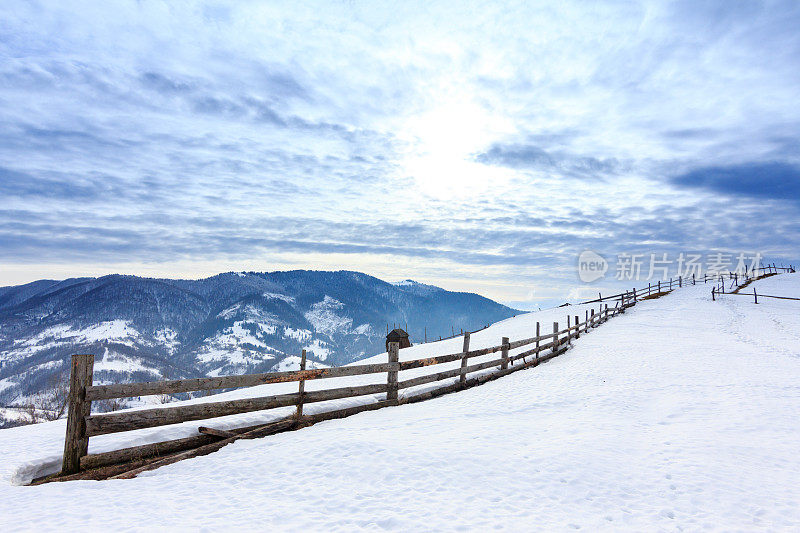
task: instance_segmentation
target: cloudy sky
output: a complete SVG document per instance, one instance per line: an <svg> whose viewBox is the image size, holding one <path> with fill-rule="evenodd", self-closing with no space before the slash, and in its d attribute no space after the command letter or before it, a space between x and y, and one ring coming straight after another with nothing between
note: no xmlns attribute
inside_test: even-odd
<svg viewBox="0 0 800 533"><path fill-rule="evenodd" d="M199 277L230 270L353 269L391 280L411 278L459 290L471 290L527 309L569 295L594 294L604 284L582 285L575 271L578 253L592 249L612 261L621 253L762 252L771 260L793 262L800 256L800 3L796 2L388 2L17 2L0 4L0 285L114 272L171 277Z"/></svg>

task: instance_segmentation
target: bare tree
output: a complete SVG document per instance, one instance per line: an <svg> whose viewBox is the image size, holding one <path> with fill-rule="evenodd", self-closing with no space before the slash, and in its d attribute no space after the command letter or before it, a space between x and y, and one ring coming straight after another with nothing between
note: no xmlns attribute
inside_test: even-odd
<svg viewBox="0 0 800 533"><path fill-rule="evenodd" d="M33 402L29 402L25 404L21 408L25 413L28 418L28 423L33 424L37 423L41 420L39 414L35 405Z"/></svg>
<svg viewBox="0 0 800 533"><path fill-rule="evenodd" d="M157 397L157 401L162 404L171 403L174 399L171 394L162 394ZM168 369L165 368L162 372L162 377L161 381L168 381L172 379L172 372Z"/></svg>
<svg viewBox="0 0 800 533"><path fill-rule="evenodd" d="M59 419L66 413L69 395L69 385L66 371L62 371L52 375L48 380L46 388L33 396L29 402L23 406L24 410L32 423L37 423L41 421L50 421Z"/></svg>
<svg viewBox="0 0 800 533"><path fill-rule="evenodd" d="M119 410L125 407L126 403L124 399L118 398L114 398L112 399L106 399L98 401L96 403L100 412L111 412Z"/></svg>

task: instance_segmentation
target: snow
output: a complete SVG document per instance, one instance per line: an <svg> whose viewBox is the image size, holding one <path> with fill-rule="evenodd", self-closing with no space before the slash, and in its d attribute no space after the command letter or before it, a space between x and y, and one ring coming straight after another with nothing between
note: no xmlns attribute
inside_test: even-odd
<svg viewBox="0 0 800 533"><path fill-rule="evenodd" d="M305 318L311 323L315 331L323 334L346 333L349 331L352 324L352 319L338 315L335 311L344 307L343 303L331 297L326 295L322 301L312 304L311 309L304 314Z"/></svg>
<svg viewBox="0 0 800 533"><path fill-rule="evenodd" d="M159 344L166 347L170 354L174 353L180 345L180 341L177 340L177 332L169 328L163 328L163 329L156 331L154 335L154 340Z"/></svg>
<svg viewBox="0 0 800 533"><path fill-rule="evenodd" d="M34 487L12 485L58 467L65 420L0 431L4 459L0 464L0 523L7 529L77 528L104 529L254 529L350 531L369 530L646 530L797 530L800 526L800 433L800 301L765 300L756 305L746 296L725 296L712 303L709 285L698 285L639 305L575 341L573 350L539 367L519 372L475 388L425 402L369 412L262 439L236 442L213 454L171 465L126 481L73 482ZM292 412L290 408L92 438L90 452L192 434L200 424L222 428L265 421ZM472 349L497 344L503 335L515 339L530 336L539 320L547 331L554 321L565 322L566 314L583 316L584 305L518 315L472 335ZM800 295L800 275L792 273L756 282L759 294ZM400 350L402 360L461 351L461 337ZM250 388L190 401L194 403L294 391L296 382ZM305 390L383 381L385 375L307 381ZM377 400L379 396L306 405L306 413ZM405 371L400 379L453 367L458 363ZM385 353L367 361L386 361Z"/></svg>
<svg viewBox="0 0 800 533"><path fill-rule="evenodd" d="M295 298L291 296L286 295L277 293L266 292L262 294L265 299L276 299L284 301L288 303L292 303L295 302Z"/></svg>
<svg viewBox="0 0 800 533"><path fill-rule="evenodd" d="M131 372L142 371L151 373L157 376L161 375L159 371L142 363L141 359L117 353L105 348L103 356L95 360L94 367L95 372L103 371L122 372Z"/></svg>
<svg viewBox="0 0 800 533"><path fill-rule="evenodd" d="M277 326L271 324L255 323L244 321L237 321L212 338L205 341L201 349L197 351L196 357L199 362L206 363L217 361L221 361L236 365L255 364L275 358L275 354L284 354L279 350L270 346L253 334L245 325L253 325L261 332L265 334L276 334ZM265 353L249 350L244 346L250 346L271 352L273 353Z"/></svg>
<svg viewBox="0 0 800 533"><path fill-rule="evenodd" d="M8 378L2 378L4 379L0 379L0 393L4 390L15 386L17 383L12 381Z"/></svg>
<svg viewBox="0 0 800 533"><path fill-rule="evenodd" d="M328 344L318 339L314 339L313 341L305 346L305 349L319 359L325 361L330 354L331 350L324 345Z"/></svg>
<svg viewBox="0 0 800 533"><path fill-rule="evenodd" d="M64 324L48 328L36 335L29 338L16 341L14 347L5 354L7 359L15 359L34 354L40 351L65 344L90 343L97 342L114 343L134 346L134 341L141 338L139 332L132 326L130 321L122 320L104 321L82 329L75 329L71 326Z"/></svg>
<svg viewBox="0 0 800 533"><path fill-rule="evenodd" d="M308 330L304 329L294 329L290 327L284 327L284 337L292 338L297 340L301 342L305 341L311 338L312 332Z"/></svg>
<svg viewBox="0 0 800 533"><path fill-rule="evenodd" d="M0 407L0 423L5 422L10 422L29 421L30 418L24 409L20 408L10 407Z"/></svg>
<svg viewBox="0 0 800 533"><path fill-rule="evenodd" d="M294 371L300 369L301 357L299 356L289 356L282 360L274 367L273 371L281 372L284 371ZM313 361L307 359L306 364L306 369L326 368L327 365Z"/></svg>
<svg viewBox="0 0 800 533"><path fill-rule="evenodd" d="M368 336L372 334L372 329L370 325L365 323L360 325L353 329L353 333L355 333L361 335L366 335Z"/></svg>

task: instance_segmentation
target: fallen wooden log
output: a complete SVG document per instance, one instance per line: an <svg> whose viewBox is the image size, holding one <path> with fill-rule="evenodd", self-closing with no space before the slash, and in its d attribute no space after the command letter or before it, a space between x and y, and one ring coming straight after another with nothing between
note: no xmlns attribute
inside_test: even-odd
<svg viewBox="0 0 800 533"><path fill-rule="evenodd" d="M134 461L155 456L161 457L217 441L219 437L203 434L131 447L88 455L81 458L81 470L87 470L94 469L109 465ZM227 430L233 433L243 433L264 425L262 424Z"/></svg>
<svg viewBox="0 0 800 533"><path fill-rule="evenodd" d="M177 453L171 456L166 457L110 477L107 479L130 479L143 472L151 470L186 459L197 457L209 454L239 439L249 439L262 437L286 430L297 424L297 421L293 418L291 419L258 427L248 432L237 435L187 451Z"/></svg>
<svg viewBox="0 0 800 533"><path fill-rule="evenodd" d="M202 434L214 436L222 438L228 438L236 436L236 433L229 431L216 429L214 428L200 426L197 430Z"/></svg>

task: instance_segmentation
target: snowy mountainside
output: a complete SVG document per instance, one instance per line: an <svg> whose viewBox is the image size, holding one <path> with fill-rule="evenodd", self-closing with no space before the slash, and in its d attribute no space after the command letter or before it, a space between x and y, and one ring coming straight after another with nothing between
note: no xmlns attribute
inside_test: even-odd
<svg viewBox="0 0 800 533"><path fill-rule="evenodd" d="M146 381L186 377L285 370L293 367L302 348L308 350L309 366L337 366L383 351L387 323L408 324L413 342L421 342L425 331L429 337L450 335L452 329L475 329L518 312L475 294L456 293L410 281L395 285L358 272L293 271L264 273L227 273L200 280L169 280L116 275L94 278L78 278L61 281L43 280L20 286L0 288L0 405L23 404L31 394L50 386L55 376L65 373L67 358L74 353L95 353L95 381L100 382Z"/></svg>

